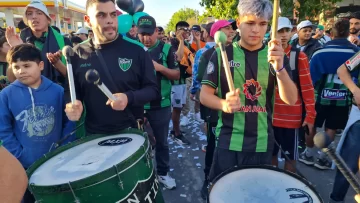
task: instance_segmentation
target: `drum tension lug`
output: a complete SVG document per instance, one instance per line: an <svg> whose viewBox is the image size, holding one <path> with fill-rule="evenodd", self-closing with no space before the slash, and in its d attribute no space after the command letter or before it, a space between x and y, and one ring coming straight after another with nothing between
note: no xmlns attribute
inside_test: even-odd
<svg viewBox="0 0 360 203"><path fill-rule="evenodd" d="M150 156L151 158L150 153L151 152L147 152L144 144L143 147L145 155L146 161L146 165L150 168L151 168L150 161ZM149 141L148 140L148 145L150 145Z"/></svg>
<svg viewBox="0 0 360 203"><path fill-rule="evenodd" d="M76 196L71 186L70 182L68 182L68 184L72 193L73 196L75 200L74 199L74 203L80 203L80 201Z"/></svg>
<svg viewBox="0 0 360 203"><path fill-rule="evenodd" d="M114 167L116 171L116 173L119 179L118 186L119 184L119 188L120 186L123 191L124 189L123 181L121 180L119 172L116 165L114 165Z"/></svg>

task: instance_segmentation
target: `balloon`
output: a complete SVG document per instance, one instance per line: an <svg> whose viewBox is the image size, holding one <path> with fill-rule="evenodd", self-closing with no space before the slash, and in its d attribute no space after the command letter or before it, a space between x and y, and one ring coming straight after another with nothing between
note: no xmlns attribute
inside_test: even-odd
<svg viewBox="0 0 360 203"><path fill-rule="evenodd" d="M133 1L131 0L116 0L116 3L119 8L124 11L130 14L131 16L134 12L133 8Z"/></svg>
<svg viewBox="0 0 360 203"><path fill-rule="evenodd" d="M133 2L133 7L134 13L141 12L143 12L144 8L144 4L142 0L132 0Z"/></svg>
<svg viewBox="0 0 360 203"><path fill-rule="evenodd" d="M131 15L127 14L122 14L124 15L120 15L116 18L118 18L118 33L127 33L132 27L133 23L133 19Z"/></svg>
<svg viewBox="0 0 360 203"><path fill-rule="evenodd" d="M136 26L137 24L139 19L144 16L149 16L147 13L143 12L138 12L133 15L133 20L135 24Z"/></svg>

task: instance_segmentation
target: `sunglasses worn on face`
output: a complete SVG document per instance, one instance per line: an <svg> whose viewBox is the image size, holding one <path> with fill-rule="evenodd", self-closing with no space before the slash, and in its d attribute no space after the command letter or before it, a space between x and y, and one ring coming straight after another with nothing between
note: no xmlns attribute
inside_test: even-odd
<svg viewBox="0 0 360 203"><path fill-rule="evenodd" d="M178 30L182 30L188 32L190 32L190 29L188 28L178 28Z"/></svg>

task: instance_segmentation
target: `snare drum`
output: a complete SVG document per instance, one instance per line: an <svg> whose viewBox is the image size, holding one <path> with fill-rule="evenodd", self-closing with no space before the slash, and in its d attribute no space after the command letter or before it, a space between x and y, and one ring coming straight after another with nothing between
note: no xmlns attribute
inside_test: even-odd
<svg viewBox="0 0 360 203"><path fill-rule="evenodd" d="M149 153L149 143L147 137L143 136L143 132L131 129L116 135L99 135L89 136L82 139L59 148L56 150L47 154L28 169L29 183L29 189L39 203L67 203L74 202L81 203L85 202L94 203L118 203L139 202L144 203L150 202L163 203L159 182L157 181Z"/></svg>
<svg viewBox="0 0 360 203"><path fill-rule="evenodd" d="M305 202L310 203L323 203L323 201L312 185L304 179L297 175L271 166L260 166L254 167L250 166L240 168L236 167L225 172L215 179L210 185L210 192L208 202L213 203L301 203Z"/></svg>

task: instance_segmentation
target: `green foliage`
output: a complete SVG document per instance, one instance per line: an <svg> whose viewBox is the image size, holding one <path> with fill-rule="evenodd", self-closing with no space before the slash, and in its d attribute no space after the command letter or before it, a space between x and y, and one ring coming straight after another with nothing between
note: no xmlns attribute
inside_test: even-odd
<svg viewBox="0 0 360 203"><path fill-rule="evenodd" d="M195 20L200 17L199 15L199 11L192 9L188 8L185 8L181 9L175 13L174 13L166 27L166 32L171 31L175 31L175 27L178 22L181 21L190 21L189 24L195 24L193 23L197 21Z"/></svg>
<svg viewBox="0 0 360 203"><path fill-rule="evenodd" d="M286 16L292 18L293 16L293 10L295 6L297 10L300 20L311 19L318 16L321 12L333 9L335 3L343 1L341 0L297 0L299 3L294 3L297 1L291 0L280 0L280 6L282 11L281 15ZM238 16L236 7L237 7L239 0L200 0L200 5L206 8L205 14L209 16L213 16L218 19L228 19L232 18L233 19Z"/></svg>

